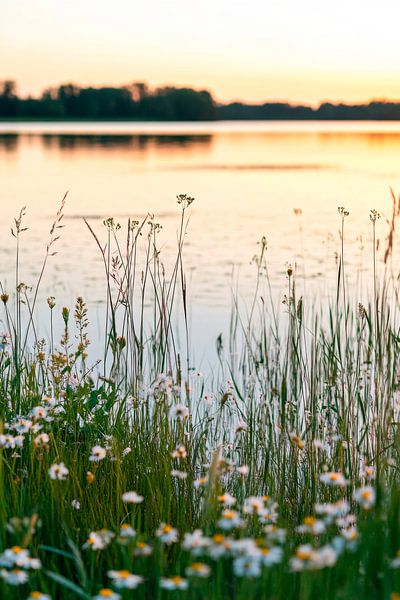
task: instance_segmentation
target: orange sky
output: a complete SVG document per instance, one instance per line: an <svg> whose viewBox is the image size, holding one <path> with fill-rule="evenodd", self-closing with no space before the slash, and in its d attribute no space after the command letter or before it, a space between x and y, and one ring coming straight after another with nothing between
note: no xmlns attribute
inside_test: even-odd
<svg viewBox="0 0 400 600"><path fill-rule="evenodd" d="M221 101L239 99L247 101L284 100L317 104L322 100L366 101L372 98L400 99L400 61L398 46L398 25L400 21L400 3L396 0L339 0L330 3L313 0L206 0L197 3L186 0L84 0L55 1L48 0L2 0L0 7L0 79L11 78L17 80L20 93L39 93L44 87L70 81L83 85L124 84L133 81L146 81L152 85L173 84L208 88Z"/></svg>

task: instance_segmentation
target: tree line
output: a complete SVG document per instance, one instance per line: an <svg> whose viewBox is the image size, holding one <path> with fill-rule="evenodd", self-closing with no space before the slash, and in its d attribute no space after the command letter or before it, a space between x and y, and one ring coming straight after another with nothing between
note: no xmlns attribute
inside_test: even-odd
<svg viewBox="0 0 400 600"><path fill-rule="evenodd" d="M7 80L0 83L0 119L43 119L54 120L71 119L94 120L145 120L180 121L242 120L400 120L400 102L374 101L364 104L337 104L325 102L316 108L304 105L295 105L288 103L276 103L250 104L235 102L227 104L218 104L207 90L198 90L170 86L152 89L142 82L120 87L81 87L74 84L66 84L44 90L40 97L20 97L17 92L16 82Z"/></svg>
<svg viewBox="0 0 400 600"><path fill-rule="evenodd" d="M216 116L216 105L208 91L198 91L188 88L166 87L150 90L146 84L138 83L121 87L82 87L72 84L60 85L59 87L46 89L39 98L22 98L17 95L15 81L0 82L0 118L28 119L85 119L102 120L109 119L185 121L195 121L214 120Z"/></svg>

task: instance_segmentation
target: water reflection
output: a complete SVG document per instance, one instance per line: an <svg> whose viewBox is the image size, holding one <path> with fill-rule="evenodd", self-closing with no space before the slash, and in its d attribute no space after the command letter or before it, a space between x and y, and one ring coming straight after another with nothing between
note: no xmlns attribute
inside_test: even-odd
<svg viewBox="0 0 400 600"><path fill-rule="evenodd" d="M190 147L205 147L211 144L212 136L207 134L199 135L148 135L142 134L138 135L76 134L58 134L46 133L41 135L33 134L0 134L0 147L9 152L16 151L19 145L25 141L36 143L41 143L45 148L62 150L99 148L112 149L143 150L149 147L177 147L183 149Z"/></svg>

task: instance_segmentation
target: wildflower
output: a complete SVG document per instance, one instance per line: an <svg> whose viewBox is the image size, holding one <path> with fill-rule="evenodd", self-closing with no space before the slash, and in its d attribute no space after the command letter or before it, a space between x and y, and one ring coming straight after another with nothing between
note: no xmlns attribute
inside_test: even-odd
<svg viewBox="0 0 400 600"><path fill-rule="evenodd" d="M89 485L94 482L95 476L91 471L88 471L86 475L86 480Z"/></svg>
<svg viewBox="0 0 400 600"><path fill-rule="evenodd" d="M23 445L24 440L23 436L15 436L4 434L0 434L0 447L11 449L15 449L17 447L22 447Z"/></svg>
<svg viewBox="0 0 400 600"><path fill-rule="evenodd" d="M193 486L197 489L203 487L208 483L208 476L203 476L205 477L200 477L195 480L194 479Z"/></svg>
<svg viewBox="0 0 400 600"><path fill-rule="evenodd" d="M184 480L187 478L188 474L187 472L178 470L171 470L171 476L179 479Z"/></svg>
<svg viewBox="0 0 400 600"><path fill-rule="evenodd" d="M200 554L203 550L209 546L210 542L208 538L204 537L203 533L201 529L197 529L190 533L185 533L183 541L182 546L185 550L191 551L195 555Z"/></svg>
<svg viewBox="0 0 400 600"><path fill-rule="evenodd" d="M364 470L361 475L362 476L369 480L372 480L376 478L376 466L366 465L364 466Z"/></svg>
<svg viewBox="0 0 400 600"><path fill-rule="evenodd" d="M351 527L354 527L356 523L356 516L353 514L346 514L346 515L338 517L336 520L336 524L339 528L343 529L347 529Z"/></svg>
<svg viewBox="0 0 400 600"><path fill-rule="evenodd" d="M180 444L171 454L172 458L178 459L182 459L186 458L187 454L187 452L185 446L181 445Z"/></svg>
<svg viewBox="0 0 400 600"><path fill-rule="evenodd" d="M249 431L248 430L248 426L247 423L243 420L241 420L238 424L235 429L235 434L236 434Z"/></svg>
<svg viewBox="0 0 400 600"><path fill-rule="evenodd" d="M0 556L0 565L4 566L9 568L15 566L25 568L29 565L29 551L19 546L14 546L5 550Z"/></svg>
<svg viewBox="0 0 400 600"><path fill-rule="evenodd" d="M293 444L297 446L297 448L301 450L304 449L304 443L298 435L294 432L290 432L289 435L290 439L293 443Z"/></svg>
<svg viewBox="0 0 400 600"><path fill-rule="evenodd" d="M347 484L347 482L343 475L339 472L325 472L327 473L322 473L319 478L321 482L327 485L341 487L345 487Z"/></svg>
<svg viewBox="0 0 400 600"><path fill-rule="evenodd" d="M107 574L112 581L114 586L120 589L136 589L139 584L143 582L143 577L133 574L127 570L120 570L118 571L114 570L110 570Z"/></svg>
<svg viewBox="0 0 400 600"><path fill-rule="evenodd" d="M236 502L236 498L230 494L228 493L223 494L217 497L218 502L228 507L234 506Z"/></svg>
<svg viewBox="0 0 400 600"><path fill-rule="evenodd" d="M316 513L324 516L327 523L331 523L334 519L339 517L343 517L349 513L350 506L346 500L340 500L335 503L317 503L315 506L315 511Z"/></svg>
<svg viewBox="0 0 400 600"><path fill-rule="evenodd" d="M33 424L31 420L20 418L16 424L15 423L14 428L18 433L22 434L26 433L32 428Z"/></svg>
<svg viewBox="0 0 400 600"><path fill-rule="evenodd" d="M57 402L57 401L54 397L48 396L43 396L42 398L42 402L49 408L53 408L56 406Z"/></svg>
<svg viewBox="0 0 400 600"><path fill-rule="evenodd" d="M186 575L191 576L195 576L203 578L209 577L211 573L211 569L210 566L204 563L199 562L195 562L186 568Z"/></svg>
<svg viewBox="0 0 400 600"><path fill-rule="evenodd" d="M244 477L248 475L249 471L249 467L247 465L243 465L238 467L237 466L237 471L241 477Z"/></svg>
<svg viewBox="0 0 400 600"><path fill-rule="evenodd" d="M218 527L224 530L231 530L238 527L242 526L243 522L238 512L231 510L227 509L222 512L221 517L217 523Z"/></svg>
<svg viewBox="0 0 400 600"><path fill-rule="evenodd" d="M337 554L334 548L328 545L324 546L319 549L314 549L309 545L302 545L297 548L294 558L293 556L290 560L290 566L293 571L310 570L318 570L327 567L331 567L335 565L337 558Z"/></svg>
<svg viewBox="0 0 400 600"><path fill-rule="evenodd" d="M321 520L319 520L312 516L304 517L303 524L297 527L296 531L300 533L306 533L314 535L319 535L325 532L326 528L325 523Z"/></svg>
<svg viewBox="0 0 400 600"><path fill-rule="evenodd" d="M178 590L186 590L188 587L188 581L179 576L174 576L169 578L161 577L160 582L160 588L173 591Z"/></svg>
<svg viewBox="0 0 400 600"><path fill-rule="evenodd" d="M356 501L366 510L370 509L375 503L376 494L374 489L370 486L364 486L354 491L353 496L354 500Z"/></svg>
<svg viewBox="0 0 400 600"><path fill-rule="evenodd" d="M145 557L151 555L153 550L151 546L142 541L138 541L134 550L134 555L137 556L141 556Z"/></svg>
<svg viewBox="0 0 400 600"><path fill-rule="evenodd" d="M134 491L128 491L130 492L126 492L122 495L122 499L124 503L129 504L138 504L143 502L144 498L143 496L139 495Z"/></svg>
<svg viewBox="0 0 400 600"><path fill-rule="evenodd" d="M70 472L63 462L62 462L58 464L54 464L49 468L48 472L51 479L54 480L58 479L59 480L65 480Z"/></svg>
<svg viewBox="0 0 400 600"><path fill-rule="evenodd" d="M130 452L131 454L131 450L132 451L130 447L126 447L123 451L122 454L122 458L126 457Z"/></svg>
<svg viewBox="0 0 400 600"><path fill-rule="evenodd" d="M156 534L162 542L169 545L178 541L178 534L177 529L168 524L162 523L158 529L157 528Z"/></svg>
<svg viewBox="0 0 400 600"><path fill-rule="evenodd" d="M23 584L28 581L28 576L27 572L20 569L15 569L8 571L2 568L0 575L7 584L15 586Z"/></svg>
<svg viewBox="0 0 400 600"><path fill-rule="evenodd" d="M349 528L341 530L341 535L348 541L354 541L358 538L358 534L359 536L357 529L354 527L349 527Z"/></svg>
<svg viewBox="0 0 400 600"><path fill-rule="evenodd" d="M49 437L47 433L42 433L35 437L33 441L34 445L37 447L47 446L49 442Z"/></svg>
<svg viewBox="0 0 400 600"><path fill-rule="evenodd" d="M90 458L89 456L89 461L94 462L98 462L104 459L106 455L106 449L98 445L97 445L92 448Z"/></svg>
<svg viewBox="0 0 400 600"><path fill-rule="evenodd" d="M265 507L264 509L259 516L260 518L260 522L264 524L273 523L277 521L278 516L277 507L277 503L272 503L269 507Z"/></svg>
<svg viewBox="0 0 400 600"><path fill-rule="evenodd" d="M93 596L93 600L105 600L103 599L112 600L119 600L121 599L121 595L115 592L109 588L102 588L98 593L97 595Z"/></svg>
<svg viewBox="0 0 400 600"><path fill-rule="evenodd" d="M170 408L169 415L170 418L182 421L186 420L189 416L189 409L182 404L178 404L174 405Z"/></svg>
<svg viewBox="0 0 400 600"><path fill-rule="evenodd" d="M355 551L359 534L355 526L351 526L341 530L340 535L335 537L332 541L332 545L338 554L345 550Z"/></svg>
<svg viewBox="0 0 400 600"><path fill-rule="evenodd" d="M264 500L262 497L250 496L244 500L243 511L246 514L258 514L259 516L263 513L264 509Z"/></svg>
<svg viewBox="0 0 400 600"><path fill-rule="evenodd" d="M261 576L261 569L260 560L258 556L241 556L234 559L233 564L233 570L235 575L239 577L243 577L255 578Z"/></svg>
<svg viewBox="0 0 400 600"><path fill-rule="evenodd" d="M211 539L211 543L209 547L208 552L211 558L217 560L228 553L232 546L232 540L226 537L222 534L215 534Z"/></svg>
<svg viewBox="0 0 400 600"><path fill-rule="evenodd" d="M283 554L282 548L278 547L271 547L273 548L265 547L261 547L260 550L260 557L262 565L268 567L275 564L279 564L281 562Z"/></svg>
<svg viewBox="0 0 400 600"><path fill-rule="evenodd" d="M47 415L47 411L45 407L39 405L35 407L30 411L29 416L33 418L32 419L36 420L41 419L46 419Z"/></svg>
<svg viewBox="0 0 400 600"><path fill-rule="evenodd" d="M105 549L111 542L115 535L114 533L106 529L101 530L96 532L96 531L91 532L86 542L83 546L83 548L91 548L93 551Z"/></svg>
<svg viewBox="0 0 400 600"><path fill-rule="evenodd" d="M32 591L28 597L27 600L51 600L51 599L50 595L37 591Z"/></svg>
<svg viewBox="0 0 400 600"><path fill-rule="evenodd" d="M80 510L81 505L79 501L80 500L74 499L71 502L71 506L76 510Z"/></svg>
<svg viewBox="0 0 400 600"><path fill-rule="evenodd" d="M214 396L211 394L206 394L203 398L204 403L208 406L211 406L213 404L214 400Z"/></svg>
<svg viewBox="0 0 400 600"><path fill-rule="evenodd" d="M119 532L120 537L127 538L131 538L136 536L136 532L130 525L126 524L122 524L120 527L120 534Z"/></svg>
<svg viewBox="0 0 400 600"><path fill-rule="evenodd" d="M286 529L282 528L279 528L275 525L271 524L264 526L264 531L266 534L267 540L268 540L273 542L284 543L286 539L286 533L287 535Z"/></svg>

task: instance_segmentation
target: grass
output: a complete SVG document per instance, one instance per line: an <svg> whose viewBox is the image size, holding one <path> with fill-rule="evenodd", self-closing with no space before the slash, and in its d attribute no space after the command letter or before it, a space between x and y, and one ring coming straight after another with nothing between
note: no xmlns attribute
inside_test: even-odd
<svg viewBox="0 0 400 600"><path fill-rule="evenodd" d="M160 227L149 214L142 222L129 221L125 230L112 219L106 220L104 240L86 223L104 264L106 301L103 356L91 364L86 303L79 297L73 310L58 307L56 299L48 298L50 340L40 340L35 314L46 265L55 253L63 222L64 197L52 227L37 286L30 292L20 281L20 250L25 234L23 210L12 227L16 245L15 290L1 288L5 334L2 340L0 358L0 532L0 598L71 598L210 599L332 600L362 598L400 598L400 576L395 558L400 546L400 417L400 333L397 281L390 266L399 205L395 195L384 263L378 263L376 252L376 211L371 211L373 276L372 296L367 307L357 303L345 278L347 210L340 208L341 243L336 296L318 307L296 296L296 270L289 266L283 316L274 301L269 281L267 241L263 237L255 260L255 294L248 310L239 309L239 300L234 296L229 339L218 338L215 366L207 378L192 365L188 315L190 308L185 277L183 248L192 197L178 196L180 211L176 259L167 275L157 243ZM63 327L62 339L55 339L56 323Z"/></svg>

